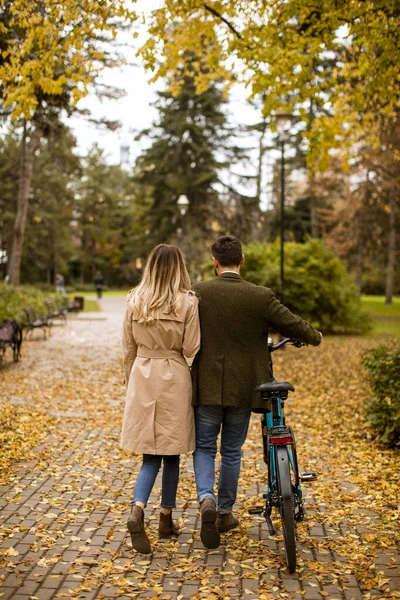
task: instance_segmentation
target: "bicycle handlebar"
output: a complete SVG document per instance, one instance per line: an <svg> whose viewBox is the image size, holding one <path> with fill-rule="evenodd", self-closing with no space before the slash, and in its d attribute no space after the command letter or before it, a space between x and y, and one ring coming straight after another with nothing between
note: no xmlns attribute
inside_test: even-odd
<svg viewBox="0 0 400 600"><path fill-rule="evenodd" d="M293 345L298 348L305 346L305 344L304 343L294 339L289 338L285 338L276 344L270 347L270 351L273 352L288 343L292 344Z"/></svg>

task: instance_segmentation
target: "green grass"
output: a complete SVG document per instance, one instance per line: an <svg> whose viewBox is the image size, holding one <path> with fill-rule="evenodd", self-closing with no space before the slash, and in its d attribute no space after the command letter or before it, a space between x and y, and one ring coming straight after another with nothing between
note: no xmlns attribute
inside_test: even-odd
<svg viewBox="0 0 400 600"><path fill-rule="evenodd" d="M372 332L373 335L378 334L388 335L393 337L400 336L400 297L398 296L393 298L393 303L390 305L385 304L385 296L379 296L363 295L361 298L361 303L362 309L370 315L373 321L374 326Z"/></svg>
<svg viewBox="0 0 400 600"><path fill-rule="evenodd" d="M100 311L100 307L97 301L95 300L85 298L84 307L84 311L82 312L98 312Z"/></svg>
<svg viewBox="0 0 400 600"><path fill-rule="evenodd" d="M73 301L74 297L77 296L83 296L84 298L84 311L82 312L100 312L100 307L98 302L94 299L88 299L87 296L91 296L91 294L79 293L75 293L71 294L68 294L68 297L69 301Z"/></svg>

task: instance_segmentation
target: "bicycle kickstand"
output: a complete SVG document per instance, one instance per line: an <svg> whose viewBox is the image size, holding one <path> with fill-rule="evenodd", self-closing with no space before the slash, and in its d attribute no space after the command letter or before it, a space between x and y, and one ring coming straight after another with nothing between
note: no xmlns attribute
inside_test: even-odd
<svg viewBox="0 0 400 600"><path fill-rule="evenodd" d="M271 536L276 535L276 531L271 519L271 514L272 510L270 507L266 509L265 514L265 519L268 527L269 533Z"/></svg>

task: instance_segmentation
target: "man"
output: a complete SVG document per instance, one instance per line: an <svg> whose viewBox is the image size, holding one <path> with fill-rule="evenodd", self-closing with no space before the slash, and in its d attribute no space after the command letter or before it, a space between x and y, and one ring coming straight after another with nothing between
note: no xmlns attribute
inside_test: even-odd
<svg viewBox="0 0 400 600"><path fill-rule="evenodd" d="M104 283L103 277L100 271L96 271L94 279L95 287L97 294L97 296L100 300L102 296L103 285L103 281Z"/></svg>
<svg viewBox="0 0 400 600"><path fill-rule="evenodd" d="M59 273L57 273L55 278L56 290L56 291L60 293L64 296L66 296L65 285L64 277Z"/></svg>
<svg viewBox="0 0 400 600"><path fill-rule="evenodd" d="M300 317L293 314L275 298L270 289L244 281L239 274L244 261L240 242L234 236L222 236L213 244L212 250L216 279L195 284L193 288L198 294L201 329L201 348L193 363L193 375L196 428L196 449L194 455L194 465L197 489L201 510L201 540L207 548L219 547L221 533L237 527L240 521L231 513L236 499L241 460L241 448L246 438L252 408L262 406L260 395L254 394L254 389L260 382L268 382L271 378L267 343L268 331L271 327L283 336L297 339L307 344L320 345L322 335ZM214 490L217 440L221 427L221 467L218 485L218 505Z"/></svg>

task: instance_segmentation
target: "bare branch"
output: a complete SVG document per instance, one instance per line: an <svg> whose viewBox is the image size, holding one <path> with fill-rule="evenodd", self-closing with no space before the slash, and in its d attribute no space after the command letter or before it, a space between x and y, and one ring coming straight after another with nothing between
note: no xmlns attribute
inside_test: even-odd
<svg viewBox="0 0 400 600"><path fill-rule="evenodd" d="M206 4L204 4L204 8L209 12L224 22L229 28L239 39L243 39L243 37L239 31L224 17L217 11L213 8Z"/></svg>

